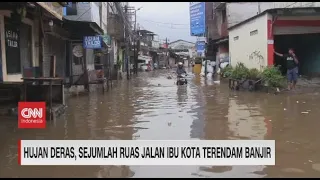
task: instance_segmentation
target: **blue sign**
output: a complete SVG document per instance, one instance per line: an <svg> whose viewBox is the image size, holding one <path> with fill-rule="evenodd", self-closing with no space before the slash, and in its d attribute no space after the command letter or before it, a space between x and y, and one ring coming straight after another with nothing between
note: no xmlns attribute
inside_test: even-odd
<svg viewBox="0 0 320 180"><path fill-rule="evenodd" d="M204 41L198 41L196 44L196 48L198 53L203 53L205 51L205 47L206 45Z"/></svg>
<svg viewBox="0 0 320 180"><path fill-rule="evenodd" d="M191 36L201 36L205 35L206 31L205 14L205 2L190 2L190 30Z"/></svg>
<svg viewBox="0 0 320 180"><path fill-rule="evenodd" d="M100 36L85 36L83 41L83 45L84 49L101 49L102 47L102 37Z"/></svg>

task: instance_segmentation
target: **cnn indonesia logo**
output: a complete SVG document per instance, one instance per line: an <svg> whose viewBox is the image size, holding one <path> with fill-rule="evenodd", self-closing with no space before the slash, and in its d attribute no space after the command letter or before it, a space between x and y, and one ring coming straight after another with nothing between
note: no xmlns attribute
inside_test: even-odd
<svg viewBox="0 0 320 180"><path fill-rule="evenodd" d="M19 102L18 107L18 128L45 128L46 126L46 103L44 102Z"/></svg>

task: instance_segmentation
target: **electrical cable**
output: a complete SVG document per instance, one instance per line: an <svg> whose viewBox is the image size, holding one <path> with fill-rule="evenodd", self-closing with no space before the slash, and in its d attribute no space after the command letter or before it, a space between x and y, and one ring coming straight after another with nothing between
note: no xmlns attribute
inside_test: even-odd
<svg viewBox="0 0 320 180"><path fill-rule="evenodd" d="M140 18L138 19L141 19L143 21L155 23L160 24L162 24L175 25L180 26L189 26L189 24L178 24L174 23L160 22L149 20L139 17L141 16L136 16Z"/></svg>

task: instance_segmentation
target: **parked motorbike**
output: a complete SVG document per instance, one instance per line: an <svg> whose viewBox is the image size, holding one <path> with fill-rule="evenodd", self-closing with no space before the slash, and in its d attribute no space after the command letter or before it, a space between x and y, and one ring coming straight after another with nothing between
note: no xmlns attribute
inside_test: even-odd
<svg viewBox="0 0 320 180"><path fill-rule="evenodd" d="M177 76L177 83L175 84L180 85L188 84L187 83L187 79L186 78L187 74L183 74L185 73L178 75Z"/></svg>

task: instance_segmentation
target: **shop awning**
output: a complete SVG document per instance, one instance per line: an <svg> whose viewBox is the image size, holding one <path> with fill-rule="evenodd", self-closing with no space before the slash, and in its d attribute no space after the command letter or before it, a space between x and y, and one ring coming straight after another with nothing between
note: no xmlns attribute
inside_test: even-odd
<svg viewBox="0 0 320 180"><path fill-rule="evenodd" d="M63 21L64 21L63 26L63 28L70 32L71 36L71 38L69 39L76 40L82 40L84 36L90 36L103 35L104 33L104 31L100 28L98 24L94 22L76 21L69 20L64 18Z"/></svg>

